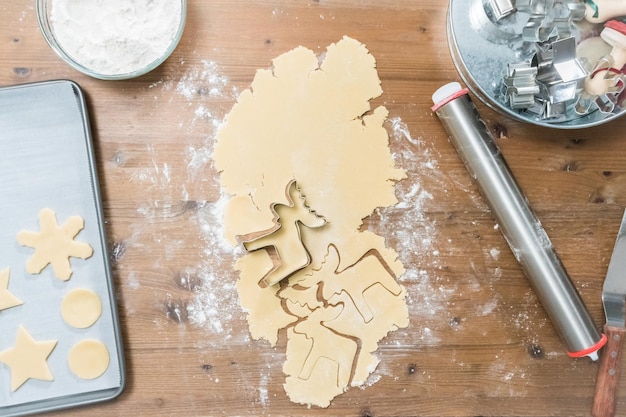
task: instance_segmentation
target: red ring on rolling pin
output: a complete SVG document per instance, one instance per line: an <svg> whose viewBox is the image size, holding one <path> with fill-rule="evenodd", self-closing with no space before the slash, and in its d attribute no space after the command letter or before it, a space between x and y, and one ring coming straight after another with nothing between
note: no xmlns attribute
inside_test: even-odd
<svg viewBox="0 0 626 417"><path fill-rule="evenodd" d="M607 342L607 336L603 333L600 341L591 347L577 352L567 352L568 356L574 358L580 358L588 355L601 349Z"/></svg>
<svg viewBox="0 0 626 417"><path fill-rule="evenodd" d="M446 104L461 96L469 94L469 90L467 88L463 88L465 89L460 90L453 94L445 98L438 103L431 107L431 111L435 112Z"/></svg>

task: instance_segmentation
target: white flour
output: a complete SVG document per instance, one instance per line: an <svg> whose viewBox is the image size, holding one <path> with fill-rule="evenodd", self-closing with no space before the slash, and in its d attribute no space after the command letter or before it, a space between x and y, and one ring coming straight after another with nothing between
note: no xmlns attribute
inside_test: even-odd
<svg viewBox="0 0 626 417"><path fill-rule="evenodd" d="M172 43L180 25L182 13L180 0L53 0L51 10L51 23L58 42L69 56L85 67L103 75L111 75L124 74L139 70L160 58Z"/></svg>

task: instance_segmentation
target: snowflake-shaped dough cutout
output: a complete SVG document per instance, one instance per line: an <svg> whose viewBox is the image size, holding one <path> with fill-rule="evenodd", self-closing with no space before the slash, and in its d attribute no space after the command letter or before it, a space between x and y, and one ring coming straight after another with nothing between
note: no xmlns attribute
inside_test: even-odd
<svg viewBox="0 0 626 417"><path fill-rule="evenodd" d="M19 244L36 249L34 255L27 261L26 270L32 274L38 274L48 265L52 266L55 276L62 281L70 280L72 273L69 257L74 257L85 259L89 258L93 253L93 248L87 243L74 241L75 236L84 228L84 219L79 216L71 216L63 226L58 226L55 212L48 208L43 208L39 215L40 232L21 231L16 235Z"/></svg>

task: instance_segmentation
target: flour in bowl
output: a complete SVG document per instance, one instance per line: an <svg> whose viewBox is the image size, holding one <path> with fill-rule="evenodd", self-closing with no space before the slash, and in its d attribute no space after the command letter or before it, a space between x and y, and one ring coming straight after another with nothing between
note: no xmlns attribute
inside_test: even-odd
<svg viewBox="0 0 626 417"><path fill-rule="evenodd" d="M125 74L141 70L164 56L175 41L183 19L183 2L179 0L52 0L50 21L57 41L69 56L82 66L98 74L107 75Z"/></svg>

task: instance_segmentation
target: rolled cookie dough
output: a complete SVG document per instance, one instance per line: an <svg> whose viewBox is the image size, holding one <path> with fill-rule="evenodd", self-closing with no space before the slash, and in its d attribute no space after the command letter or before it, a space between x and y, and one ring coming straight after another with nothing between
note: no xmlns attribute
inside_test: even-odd
<svg viewBox="0 0 626 417"><path fill-rule="evenodd" d="M74 241L75 236L84 228L84 219L79 216L71 216L63 226L58 226L55 212L47 207L40 211L39 220L41 231L37 232L22 230L17 235L17 239L20 245L34 248L35 252L27 262L26 267L28 273L39 274L46 266L51 265L57 278L64 281L70 280L72 273L69 257L77 257L85 260L93 255L93 249L88 243Z"/></svg>
<svg viewBox="0 0 626 417"><path fill-rule="evenodd" d="M86 339L79 342L72 347L68 356L68 364L71 371L79 378L89 380L97 378L105 372L109 365L110 358L108 350L104 344L100 341L95 339Z"/></svg>
<svg viewBox="0 0 626 417"><path fill-rule="evenodd" d="M47 359L57 344L57 340L43 341L36 341L28 332L24 327L20 325L17 333L15 345L13 347L0 352L0 362L4 363L10 368L11 376L11 390L15 391L30 378L48 381L53 381L54 378L47 363Z"/></svg>
<svg viewBox="0 0 626 417"><path fill-rule="evenodd" d="M102 304L99 296L93 291L86 289L75 289L66 295L63 300L61 306L61 311L64 321L69 325L76 328L82 329L90 327L98 320L102 313Z"/></svg>
<svg viewBox="0 0 626 417"><path fill-rule="evenodd" d="M10 272L10 268L4 268L0 273L0 311L6 309L14 307L23 304L23 302L8 290Z"/></svg>
<svg viewBox="0 0 626 417"><path fill-rule="evenodd" d="M327 407L332 399L351 386L362 385L380 361L373 354L379 342L388 332L409 325L404 289L395 283L404 270L396 252L386 246L384 238L362 228L363 220L377 209L396 204L395 183L405 177L404 170L397 168L389 148L389 137L384 125L389 112L382 106L371 109L370 100L382 94L374 59L364 45L345 36L341 41L329 46L323 58L302 46L273 59L273 69L258 70L250 89L242 92L218 133L214 154L216 168L220 171L221 184L230 197L224 216L225 236L233 245L247 241L246 237L266 233L263 238L272 243L274 251L251 246L255 251L246 253L235 265L240 275L237 287L241 305L247 311L249 328L253 338L267 340L274 346L279 332L287 327L287 358L283 370L286 375L285 391L293 402ZM281 229L274 230L277 206L290 207L289 195L285 193L285 185L295 180L304 193L309 208L323 216L328 222L315 228L303 227L289 236L299 238L295 247L303 248L311 260L297 264L274 285L264 285L261 281L276 265L276 256L289 244L280 238ZM342 286L340 277L353 277L349 286ZM367 279L355 279L362 270L367 270ZM302 220L299 212L290 225Z"/></svg>

